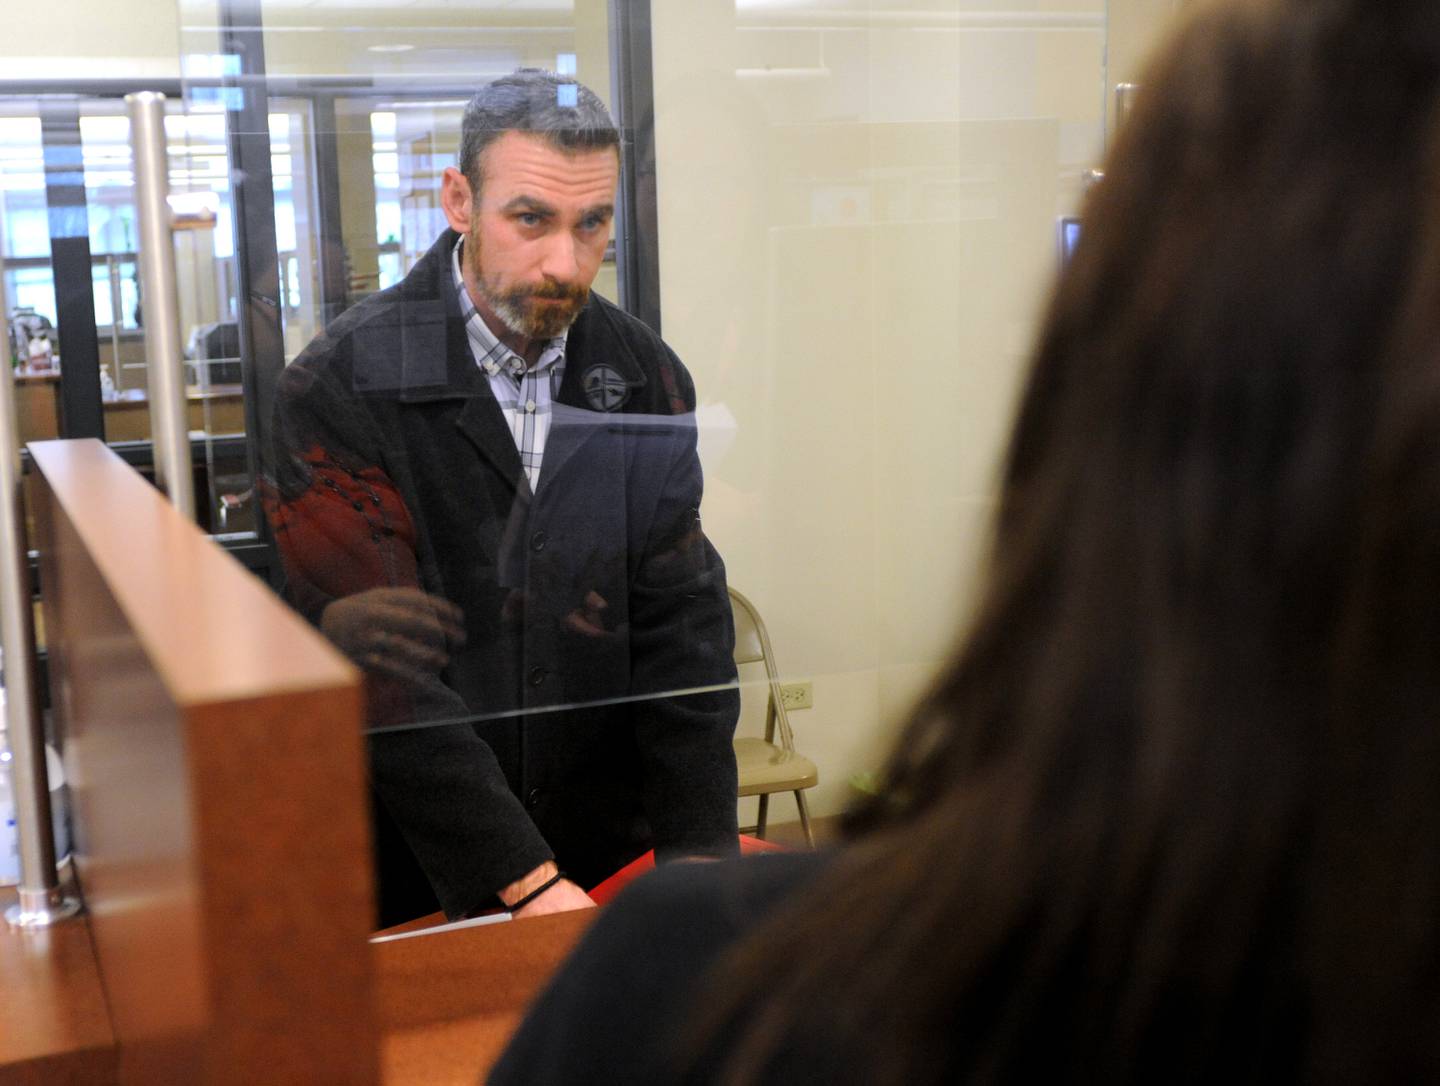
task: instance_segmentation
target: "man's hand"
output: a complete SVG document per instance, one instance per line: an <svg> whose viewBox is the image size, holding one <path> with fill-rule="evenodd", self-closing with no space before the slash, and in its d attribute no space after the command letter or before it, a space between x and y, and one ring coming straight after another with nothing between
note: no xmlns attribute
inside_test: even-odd
<svg viewBox="0 0 1440 1086"><path fill-rule="evenodd" d="M604 624L604 612L608 607L608 602L597 592L590 590L586 595L581 606L574 609L565 616L563 623L565 627L578 634L591 639L607 638L614 639L619 631L614 632L607 630Z"/></svg>
<svg viewBox="0 0 1440 1086"><path fill-rule="evenodd" d="M597 905L579 886L566 879L562 879L513 914L516 919L587 908L593 908ZM513 902L520 901L534 890L554 878L559 872L555 863L547 861L520 879L501 890L497 896L508 906Z"/></svg>
<svg viewBox="0 0 1440 1086"><path fill-rule="evenodd" d="M321 617L321 631L356 663L369 670L403 680L412 680L437 673L448 664L450 650L464 645L463 614L453 603L415 588L381 586L338 599L327 605Z"/></svg>

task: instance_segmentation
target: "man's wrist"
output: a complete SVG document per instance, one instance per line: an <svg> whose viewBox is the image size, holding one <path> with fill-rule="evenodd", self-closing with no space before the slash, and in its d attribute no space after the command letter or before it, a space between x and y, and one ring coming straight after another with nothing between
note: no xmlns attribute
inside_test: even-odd
<svg viewBox="0 0 1440 1086"><path fill-rule="evenodd" d="M552 880L560 873L555 861L546 861L514 882L501 889L497 895L508 908L514 903L520 901L548 882Z"/></svg>

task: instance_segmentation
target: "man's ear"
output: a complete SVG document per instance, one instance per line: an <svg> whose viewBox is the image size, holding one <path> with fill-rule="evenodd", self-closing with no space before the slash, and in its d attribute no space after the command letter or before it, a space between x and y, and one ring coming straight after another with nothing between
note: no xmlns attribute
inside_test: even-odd
<svg viewBox="0 0 1440 1086"><path fill-rule="evenodd" d="M471 221L473 196L469 182L459 170L453 167L447 167L442 174L441 203L447 222L451 228L463 235L469 232Z"/></svg>

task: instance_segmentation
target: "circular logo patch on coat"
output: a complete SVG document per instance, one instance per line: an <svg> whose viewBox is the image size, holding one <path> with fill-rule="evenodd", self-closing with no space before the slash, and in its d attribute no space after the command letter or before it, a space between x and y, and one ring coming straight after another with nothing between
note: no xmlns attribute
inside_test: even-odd
<svg viewBox="0 0 1440 1086"><path fill-rule="evenodd" d="M630 387L620 373L612 367L604 363L591 366L585 370L581 377L582 388L590 405L597 411L613 412L619 409L630 397Z"/></svg>

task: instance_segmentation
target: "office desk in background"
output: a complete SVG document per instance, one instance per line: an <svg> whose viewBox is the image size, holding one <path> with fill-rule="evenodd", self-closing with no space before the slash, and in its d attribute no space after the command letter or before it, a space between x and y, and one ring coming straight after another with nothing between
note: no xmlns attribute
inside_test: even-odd
<svg viewBox="0 0 1440 1086"><path fill-rule="evenodd" d="M55 370L33 371L26 367L16 369L17 424L22 442L54 439L59 436L59 372ZM223 384L204 389L194 386L187 387L187 428L215 435L244 433L245 429L243 391L239 384ZM150 435L148 395L144 389L125 389L106 396L103 401L106 440L111 442L148 440Z"/></svg>

